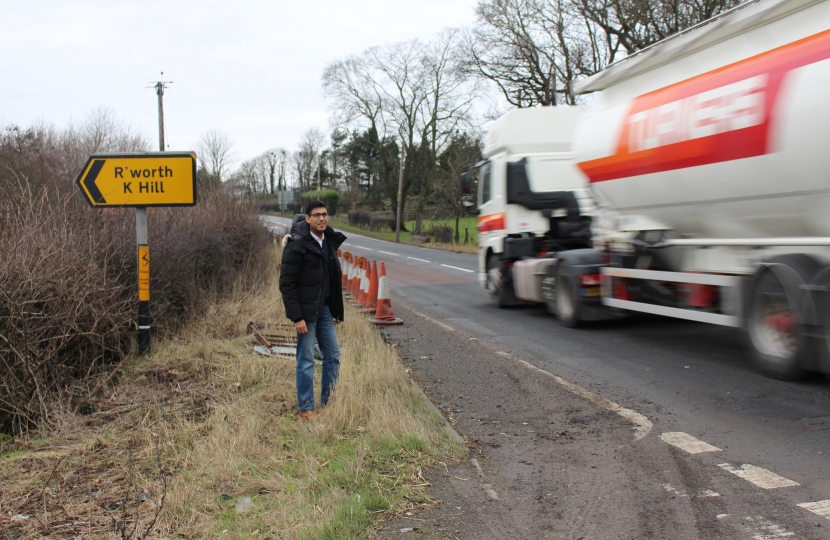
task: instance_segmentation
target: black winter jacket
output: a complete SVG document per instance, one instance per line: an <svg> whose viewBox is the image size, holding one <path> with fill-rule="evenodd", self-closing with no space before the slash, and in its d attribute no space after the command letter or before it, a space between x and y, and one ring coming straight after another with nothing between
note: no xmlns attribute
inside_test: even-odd
<svg viewBox="0 0 830 540"><path fill-rule="evenodd" d="M313 238L304 214L299 214L294 217L289 240L283 251L279 286L285 308L286 316L295 323L304 320L308 323L316 322L318 316L322 311L325 304L325 287L322 281L324 274L323 266L325 262L322 256L319 243ZM346 239L344 235L328 226L323 233L328 249L328 265L330 282L329 307L334 320L342 321L344 316L342 289L342 270L336 254L339 247Z"/></svg>

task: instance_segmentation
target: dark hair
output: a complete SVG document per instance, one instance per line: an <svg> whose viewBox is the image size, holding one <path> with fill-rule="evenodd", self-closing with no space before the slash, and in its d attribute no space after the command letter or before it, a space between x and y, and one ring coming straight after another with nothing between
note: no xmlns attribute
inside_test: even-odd
<svg viewBox="0 0 830 540"><path fill-rule="evenodd" d="M327 204L319 200L315 200L310 202L307 206L305 212L307 216L310 216L313 210L322 207L327 209Z"/></svg>

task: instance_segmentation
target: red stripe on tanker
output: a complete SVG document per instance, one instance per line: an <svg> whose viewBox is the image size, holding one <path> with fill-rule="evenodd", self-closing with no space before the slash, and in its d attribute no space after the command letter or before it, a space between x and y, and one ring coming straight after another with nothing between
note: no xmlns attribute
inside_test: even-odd
<svg viewBox="0 0 830 540"><path fill-rule="evenodd" d="M792 70L830 58L830 30L828 30L712 71L637 97L624 117L615 155L578 163L592 183L752 157L771 153L770 132L775 128L777 104L782 83Z"/></svg>
<svg viewBox="0 0 830 540"><path fill-rule="evenodd" d="M493 231L505 230L505 213L500 213L479 217L477 227L478 233L485 233Z"/></svg>

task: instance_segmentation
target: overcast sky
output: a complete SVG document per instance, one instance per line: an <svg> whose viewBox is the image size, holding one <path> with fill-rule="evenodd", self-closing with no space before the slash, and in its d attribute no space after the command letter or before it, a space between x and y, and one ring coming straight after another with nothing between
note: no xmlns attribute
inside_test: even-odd
<svg viewBox="0 0 830 540"><path fill-rule="evenodd" d="M239 162L278 146L294 151L302 133L312 126L329 132L327 105L321 94L320 76L327 63L377 45L415 38L426 40L443 28L473 25L475 0L392 0L310 1L296 0L223 2L207 0L88 0L40 1L0 0L0 48L0 123L27 126L40 119L61 128L72 119L81 121L97 107L105 107L150 139L157 149L158 137L157 97L152 86L164 71L164 79L174 81L164 95L165 138L170 150L192 150L201 133L214 128L230 135Z"/></svg>

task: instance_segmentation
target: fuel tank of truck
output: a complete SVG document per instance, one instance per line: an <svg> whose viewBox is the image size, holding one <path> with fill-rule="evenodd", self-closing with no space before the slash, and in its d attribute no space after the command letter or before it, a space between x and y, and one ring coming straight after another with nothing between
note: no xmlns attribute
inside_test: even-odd
<svg viewBox="0 0 830 540"><path fill-rule="evenodd" d="M830 235L830 2L811 0L766 0L749 5L644 52L581 82L576 93L599 92L577 126L574 147L577 164L587 177L598 203L608 205L631 223L647 223L649 229L671 228L686 236L712 238L751 238Z"/></svg>

